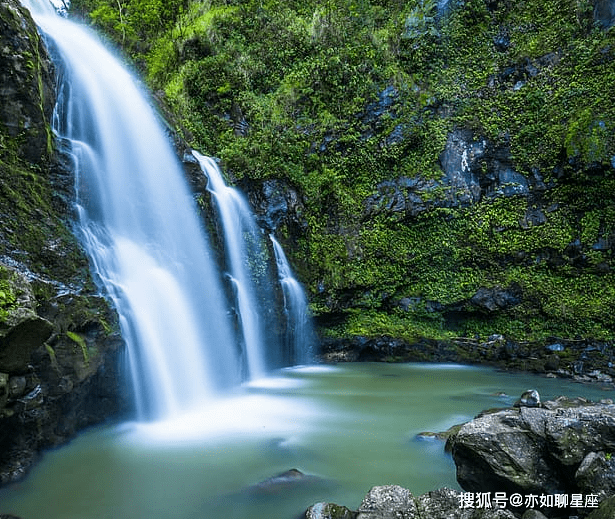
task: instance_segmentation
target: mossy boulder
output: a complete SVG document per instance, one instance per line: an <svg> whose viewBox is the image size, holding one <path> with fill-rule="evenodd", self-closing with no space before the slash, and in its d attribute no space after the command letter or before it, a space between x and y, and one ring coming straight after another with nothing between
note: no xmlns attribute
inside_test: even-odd
<svg viewBox="0 0 615 519"><path fill-rule="evenodd" d="M22 273L2 267L2 271L13 281L10 286L14 291L11 304L0 323L0 468L0 484L17 480L25 474L43 448L59 444L69 439L83 427L111 418L127 407L126 397L122 397L118 356L123 346L118 327L117 316L104 298L93 294L57 293L52 284L45 293L38 287L39 294L35 296L36 291Z"/></svg>

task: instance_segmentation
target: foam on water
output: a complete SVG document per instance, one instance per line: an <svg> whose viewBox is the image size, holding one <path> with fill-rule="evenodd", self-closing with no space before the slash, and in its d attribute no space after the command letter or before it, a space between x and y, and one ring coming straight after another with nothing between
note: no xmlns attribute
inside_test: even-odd
<svg viewBox="0 0 615 519"><path fill-rule="evenodd" d="M122 440L141 444L156 443L166 445L194 443L200 444L218 441L226 442L242 438L266 438L276 434L285 437L299 434L306 431L307 423L319 414L314 407L297 399L292 400L269 395L249 394L204 401L200 408L180 415L174 416L172 420L161 420L154 422L135 422Z"/></svg>

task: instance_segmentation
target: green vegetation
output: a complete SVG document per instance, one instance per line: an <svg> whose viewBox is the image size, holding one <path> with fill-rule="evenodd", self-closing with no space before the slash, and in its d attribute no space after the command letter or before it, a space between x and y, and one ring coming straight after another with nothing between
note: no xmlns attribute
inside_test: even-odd
<svg viewBox="0 0 615 519"><path fill-rule="evenodd" d="M516 339L540 340L549 336L613 338L615 323L610 309L615 303L613 240L615 236L615 178L610 162L615 154L615 30L602 30L593 21L591 3L586 0L525 1L469 0L438 14L435 0L389 1L294 0L241 1L76 0L72 6L99 27L130 56L177 117L177 127L194 147L221 158L226 171L237 181L284 178L303 196L307 234L293 237L285 226L276 232L296 245L287 252L309 290L315 312L324 317L335 314L339 319L325 331L331 335L391 335L408 339L501 333ZM469 207L436 208L413 216L389 212L366 214L365 203L380 182L402 177L438 180L442 174L439 161L451 129L462 128L508 152L512 169L530 179L539 176L545 187L524 196L488 197ZM519 287L522 303L496 312L482 313L467 303L480 287ZM527 223L527 211L541 212L543 220ZM404 297L415 302L405 310L398 304ZM420 196L437 198L442 195L435 189Z"/></svg>
<svg viewBox="0 0 615 519"><path fill-rule="evenodd" d="M0 264L0 325L5 323L11 311L17 307L17 295L11 281L11 272Z"/></svg>

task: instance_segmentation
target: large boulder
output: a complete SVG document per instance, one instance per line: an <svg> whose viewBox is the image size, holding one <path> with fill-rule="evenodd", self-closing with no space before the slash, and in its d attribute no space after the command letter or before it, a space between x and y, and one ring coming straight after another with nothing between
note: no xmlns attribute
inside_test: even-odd
<svg viewBox="0 0 615 519"><path fill-rule="evenodd" d="M42 449L59 444L71 438L81 429L118 414L127 400L122 397L119 355L123 345L118 329L117 317L106 300L99 296L72 293L51 295L46 299L38 298L34 301L17 296L21 293L33 294L33 289L27 279L17 271L11 271L9 279L21 280L5 287L21 287L22 292L11 293L12 304L0 310L0 484L16 481L25 475ZM7 269L0 264L0 272L6 273ZM28 305L36 303L36 312Z"/></svg>
<svg viewBox="0 0 615 519"><path fill-rule="evenodd" d="M516 407L482 414L460 428L457 434L449 439L452 454L457 467L457 479L462 488L471 492L499 492L528 494L594 494L602 497L612 494L614 489L613 466L609 455L615 448L615 404L608 400L597 403L578 398L559 397L558 399L541 404L533 399L530 407L523 398Z"/></svg>

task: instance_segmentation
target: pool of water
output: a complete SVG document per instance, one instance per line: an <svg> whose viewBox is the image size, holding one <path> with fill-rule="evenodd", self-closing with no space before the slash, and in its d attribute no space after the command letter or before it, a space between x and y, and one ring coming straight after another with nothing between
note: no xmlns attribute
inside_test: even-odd
<svg viewBox="0 0 615 519"><path fill-rule="evenodd" d="M471 418L485 408L510 406L526 388L536 388L544 400L561 394L599 399L612 397L612 392L592 386L542 377L504 373L485 368L436 364L362 364L284 369L212 402L204 402L199 410L170 423L143 424L131 423L89 430L64 447L49 451L24 481L0 490L0 512L16 514L24 519L246 519L295 518L316 501L333 501L355 509L373 485L399 484L418 494L443 486L456 487L454 464L440 441L417 440L417 432L440 431ZM277 485L257 486L260 482L294 467L310 477L299 483L288 481Z"/></svg>

